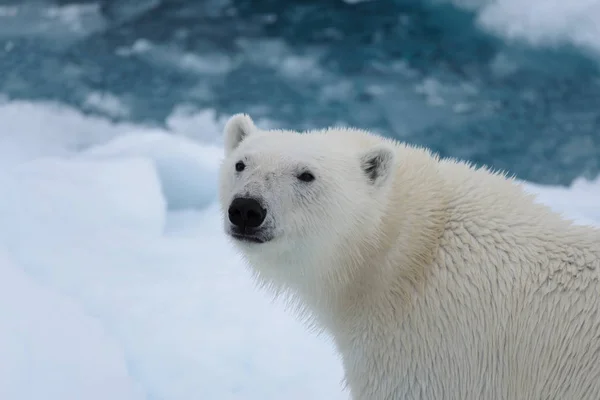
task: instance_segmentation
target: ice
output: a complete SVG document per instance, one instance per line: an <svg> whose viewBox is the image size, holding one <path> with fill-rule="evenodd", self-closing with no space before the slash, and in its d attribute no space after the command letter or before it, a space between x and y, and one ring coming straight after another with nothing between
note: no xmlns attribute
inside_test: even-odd
<svg viewBox="0 0 600 400"><path fill-rule="evenodd" d="M116 50L117 54L123 57L128 57L135 55L155 65L168 69L175 69L183 72L195 74L200 76L224 74L232 69L234 66L230 58L221 54L216 53L199 55L185 51L177 46L172 44L168 46L161 44L154 43L145 39L137 39L130 47L121 47Z"/></svg>
<svg viewBox="0 0 600 400"><path fill-rule="evenodd" d="M133 158L105 161L70 159L42 158L9 168L5 177L0 179L5 195L0 198L0 210L1 220L8 225L17 226L30 237L40 235L52 235L56 238L71 231L81 230L97 237L113 235L115 229L128 230L136 234L143 232L158 235L163 231L166 215L165 204L154 166L148 159ZM62 226L60 231L52 230L58 226ZM14 239L9 236L6 240Z"/></svg>
<svg viewBox="0 0 600 400"><path fill-rule="evenodd" d="M130 112L127 105L120 99L116 96L110 93L92 91L87 95L83 104L83 108L103 113L114 118L120 118L129 116Z"/></svg>
<svg viewBox="0 0 600 400"><path fill-rule="evenodd" d="M101 4L102 10L107 17L114 23L123 23L140 16L156 7L160 4L160 0L103 0Z"/></svg>
<svg viewBox="0 0 600 400"><path fill-rule="evenodd" d="M72 4L57 6L41 1L35 1L17 5L0 5L0 37L33 37L47 40L48 45L55 46L65 46L73 40L79 40L84 37L103 30L106 26L106 19L102 16L98 4Z"/></svg>
<svg viewBox="0 0 600 400"><path fill-rule="evenodd" d="M551 45L568 43L598 51L600 50L600 3L596 0L580 0L569 2L558 0L538 0L525 3L518 0L503 0L490 4L480 11L479 20L482 25L487 28L511 38L521 38L529 40L533 44Z"/></svg>
<svg viewBox="0 0 600 400"><path fill-rule="evenodd" d="M124 133L138 129L127 124L115 125L105 119L87 116L73 109L58 106L52 103L30 103L18 101L12 102L0 102L0 120L2 124L0 139L0 166L7 164L15 163L46 156L65 156L94 144L103 143Z"/></svg>
<svg viewBox="0 0 600 400"><path fill-rule="evenodd" d="M569 44L581 47L596 52L600 52L600 2L596 0L577 0L573 1L553 0L532 0L528 1L514 0L451 0L454 4L478 12L477 21L482 27L507 38L524 40L534 45L552 46L556 45ZM430 0L434 2L447 0Z"/></svg>
<svg viewBox="0 0 600 400"><path fill-rule="evenodd" d="M313 336L280 305L271 303L270 297L256 289L248 273L221 232L220 216L215 201L214 173L223 152L220 147L202 145L173 132L113 124L56 106L48 112L48 104L0 104L0 115L11 114L6 127L21 134L12 136L17 143L0 147L2 154L18 148L20 156L5 162L0 181L4 196L0 198L0 244L5 246L21 270L53 294L71 297L88 315L99 322L110 340L119 345L127 368L128 385L141 387L147 399L265 399L348 398L340 388L341 368L328 338ZM29 386L41 385L51 376L50 365L41 364L40 369L25 371ZM71 396L43 397L49 400L95 398L92 388L75 386ZM86 133L104 131L97 146L73 147ZM10 400L27 399L29 388L12 387ZM8 323L16 323L20 303L12 302ZM102 351L103 343L88 343L89 352ZM63 369L64 376L80 379L74 371ZM8 364L24 362L20 354L9 353L16 358ZM85 374L91 362L84 359L80 371ZM202 130L214 130L215 123L197 127ZM106 367L104 373L118 373L118 368ZM56 329L69 329L57 321ZM167 211L168 203L178 211ZM201 198L207 204L201 209ZM3 279L1 285L12 285Z"/></svg>
<svg viewBox="0 0 600 400"><path fill-rule="evenodd" d="M157 169L164 195L170 210L193 208L201 209L213 201L216 193L216 168L220 159L221 151L215 147L202 146L184 137L176 137L162 133L149 134L140 135L124 135L105 145L91 149L83 153L82 157L113 157L122 157L142 156L153 161Z"/></svg>
<svg viewBox="0 0 600 400"><path fill-rule="evenodd" d="M168 129L175 132L179 135L187 137L191 139L200 140L204 143L222 143L221 135L218 134L226 124L226 118L218 118L215 110L208 109L203 110L199 110L190 105L181 105L176 107L166 120L166 125Z"/></svg>
<svg viewBox="0 0 600 400"><path fill-rule="evenodd" d="M572 219L574 223L585 225L600 225L600 176L593 181L591 181L581 178L576 179L569 188L538 185L527 183L526 188L531 192L536 193L539 201L547 205L556 212L563 214L567 218Z"/></svg>
<svg viewBox="0 0 600 400"><path fill-rule="evenodd" d="M0 273L2 277L0 293L0 385L0 398L8 400L41 399L135 400L144 398L140 387L130 378L122 348L107 333L98 320L87 315L80 305L48 288L37 283L12 261L4 251L0 251Z"/></svg>
<svg viewBox="0 0 600 400"><path fill-rule="evenodd" d="M311 333L281 306L255 286L248 271L223 235L216 198L216 171L222 156L222 147L193 139L194 123L201 136L219 135L221 121L211 120L216 114L209 110L188 124L174 117L165 129L113 123L53 104L6 102L0 105L3 134L0 139L0 267L0 398L10 400L132 399L211 400L347 399L349 394L341 389L342 367L328 338ZM599 224L600 182L577 181L569 188L526 186L540 194L540 200L580 222Z"/></svg>

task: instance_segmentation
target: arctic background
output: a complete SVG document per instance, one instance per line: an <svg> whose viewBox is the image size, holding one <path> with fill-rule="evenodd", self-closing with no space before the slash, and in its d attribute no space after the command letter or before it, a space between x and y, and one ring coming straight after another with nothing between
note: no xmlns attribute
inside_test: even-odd
<svg viewBox="0 0 600 400"><path fill-rule="evenodd" d="M340 384L342 368L327 337L312 335L280 305L254 286L249 273L223 235L216 199L216 171L222 155L221 133L225 120L235 112L249 112L261 127L304 129L340 125L360 127L516 175L543 202L579 223L600 224L600 0L460 0L282 1L218 0L0 1L0 241L0 398L8 400L134 399L209 400L348 399Z"/></svg>

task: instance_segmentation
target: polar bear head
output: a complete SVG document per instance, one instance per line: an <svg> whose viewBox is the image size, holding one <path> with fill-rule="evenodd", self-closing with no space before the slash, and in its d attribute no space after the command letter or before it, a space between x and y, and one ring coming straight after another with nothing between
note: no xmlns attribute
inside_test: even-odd
<svg viewBox="0 0 600 400"><path fill-rule="evenodd" d="M329 129L302 133L291 131L258 129L248 115L237 114L229 120L225 128L225 157L220 169L219 195L225 231L258 275L272 284L295 287L324 278L344 279L344 271L337 267L345 260L367 256L361 250L376 242L386 207L389 189L394 176L397 150L392 142L355 129Z"/></svg>

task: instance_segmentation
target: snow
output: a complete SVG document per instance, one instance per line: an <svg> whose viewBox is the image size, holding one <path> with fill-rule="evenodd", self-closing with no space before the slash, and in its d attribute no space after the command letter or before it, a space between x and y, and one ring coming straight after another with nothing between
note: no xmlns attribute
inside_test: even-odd
<svg viewBox="0 0 600 400"><path fill-rule="evenodd" d="M341 389L342 368L328 337L311 334L283 306L255 287L247 270L222 233L216 198L216 173L223 149L194 139L193 124L174 118L166 130L112 122L54 104L17 102L0 103L0 119L3 123L0 151L0 266L0 398L8 400L143 399L295 400L306 399L348 399L348 394ZM526 186L540 194L540 200L580 222L600 224L600 182L576 181L571 188ZM223 122L208 118L215 114L206 110L192 118L201 137L219 137Z"/></svg>

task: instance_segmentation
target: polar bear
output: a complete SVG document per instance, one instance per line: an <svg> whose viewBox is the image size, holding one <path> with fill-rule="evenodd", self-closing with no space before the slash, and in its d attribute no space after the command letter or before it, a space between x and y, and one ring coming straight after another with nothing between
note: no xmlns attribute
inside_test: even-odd
<svg viewBox="0 0 600 400"><path fill-rule="evenodd" d="M221 166L219 196L224 218L224 229L251 268L260 284L291 301L303 319L331 336L342 359L346 382L353 400L467 400L600 399L600 232L591 227L577 226L539 204L514 181L501 174L450 159L440 159L425 149L412 147L358 129L331 129L303 132L258 129L248 115L237 114L225 126L225 157Z"/></svg>

